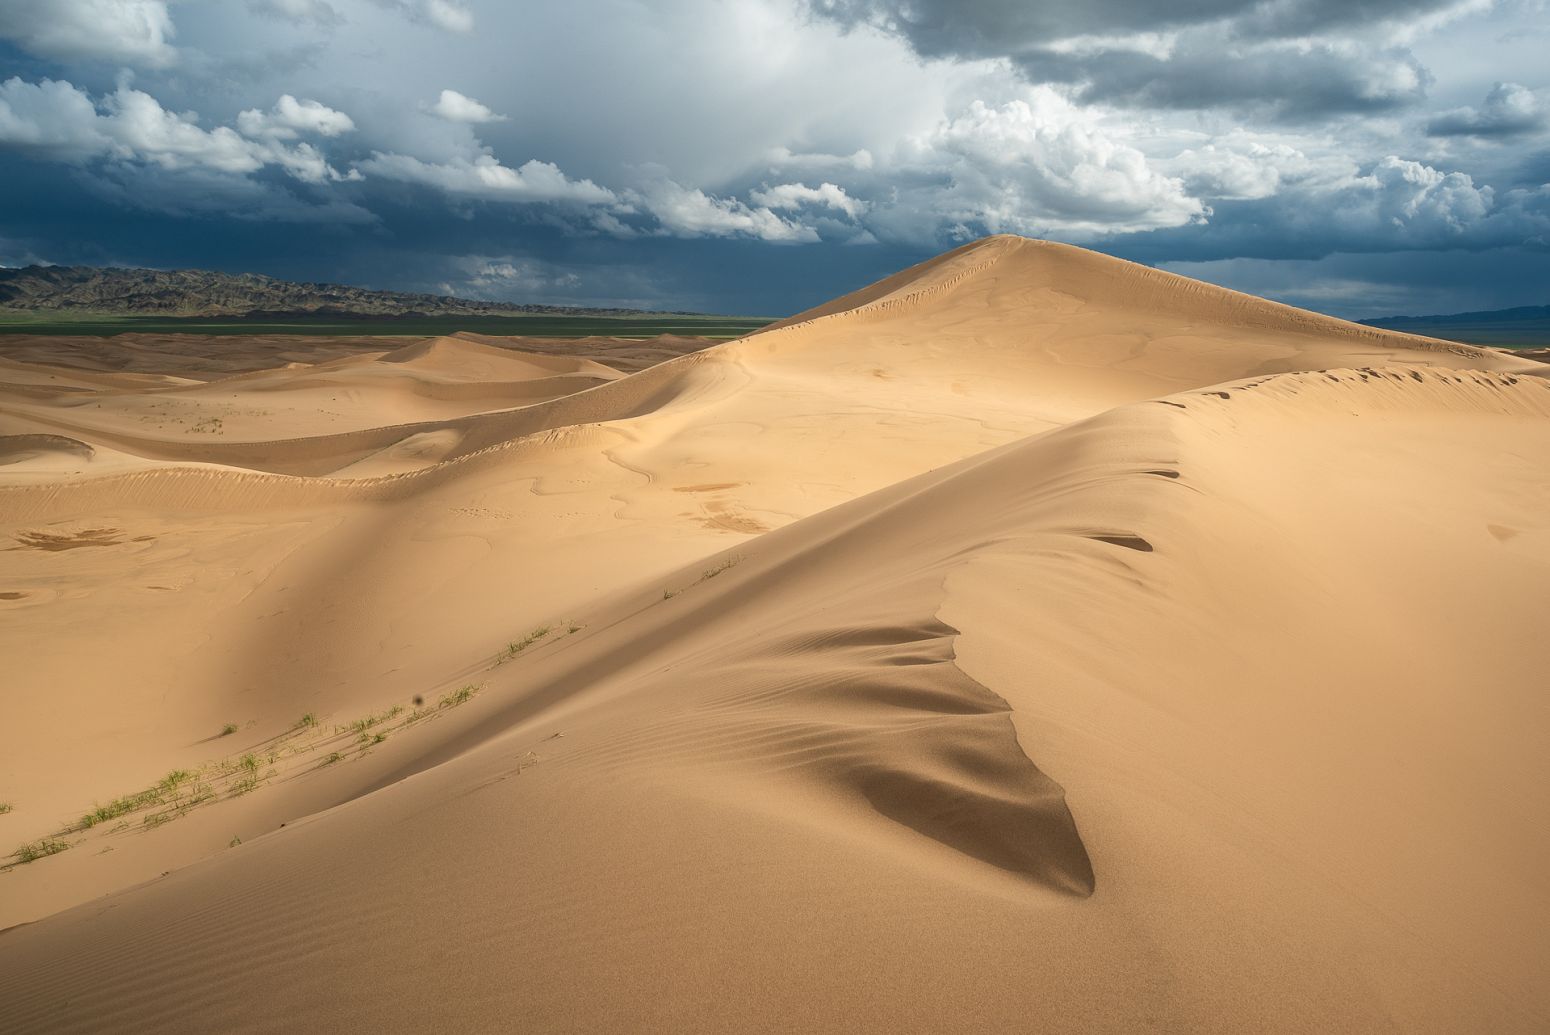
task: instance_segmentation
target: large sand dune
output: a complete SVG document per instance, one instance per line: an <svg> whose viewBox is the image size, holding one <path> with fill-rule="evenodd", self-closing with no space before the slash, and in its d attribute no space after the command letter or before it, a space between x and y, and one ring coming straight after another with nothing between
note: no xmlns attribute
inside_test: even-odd
<svg viewBox="0 0 1550 1035"><path fill-rule="evenodd" d="M1537 1031L1550 1027L1550 768L1542 614L1550 586L1550 367L1506 354L1359 327L1056 244L1000 236L972 244L757 335L650 365L506 348L469 336L221 371L10 356L0 366L0 648L7 670L0 738L0 831L46 855L1 874L0 1027L8 1031L478 1030Z"/></svg>

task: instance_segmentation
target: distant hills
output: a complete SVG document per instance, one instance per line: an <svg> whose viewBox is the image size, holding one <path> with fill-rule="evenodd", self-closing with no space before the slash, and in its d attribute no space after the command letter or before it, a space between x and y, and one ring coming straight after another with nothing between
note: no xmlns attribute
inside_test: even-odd
<svg viewBox="0 0 1550 1035"><path fill-rule="evenodd" d="M1500 310L1426 316L1396 316L1360 321L1370 326L1481 345L1515 348L1550 347L1550 306L1528 306Z"/></svg>
<svg viewBox="0 0 1550 1035"><path fill-rule="evenodd" d="M345 285L318 283L294 283L254 274L230 274L199 270L158 270L114 267L32 266L12 269L0 268L0 311L77 315L268 318L297 316L366 318L501 316L519 314L609 317L640 314L642 310L552 306L474 300L440 295L369 290Z"/></svg>

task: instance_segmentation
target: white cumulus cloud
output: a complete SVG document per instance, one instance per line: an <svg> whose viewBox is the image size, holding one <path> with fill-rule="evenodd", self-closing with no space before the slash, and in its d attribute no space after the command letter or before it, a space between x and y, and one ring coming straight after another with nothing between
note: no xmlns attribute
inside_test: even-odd
<svg viewBox="0 0 1550 1035"><path fill-rule="evenodd" d="M292 140L304 133L314 133L327 137L334 137L353 130L356 126L349 116L313 100L298 100L289 94L281 96L268 114L252 108L238 114L237 124L242 133L248 137Z"/></svg>
<svg viewBox="0 0 1550 1035"><path fill-rule="evenodd" d="M821 239L814 228L784 219L766 207L751 207L738 199L714 197L697 188L685 187L664 176L652 181L638 192L643 206L657 221L665 234L682 237L717 237L746 236L777 243L812 243Z"/></svg>
<svg viewBox="0 0 1550 1035"><path fill-rule="evenodd" d="M166 170L202 169L231 174L248 174L270 164L281 168L299 180L314 183L359 177L337 173L311 144L288 147L280 142L285 134L265 134L263 139L253 139L227 126L201 128L196 113L168 111L151 95L124 85L95 104L89 95L69 82L46 80L33 84L14 77L0 84L0 144L68 161L82 162L97 158L158 166ZM290 110L317 132L317 114L294 102ZM338 126L338 119L323 119L323 125ZM276 111L288 110L286 105L276 105Z"/></svg>
<svg viewBox="0 0 1550 1035"><path fill-rule="evenodd" d="M1206 206L1187 192L1182 181L1156 169L1141 151L1106 134L1093 117L1047 87L1031 89L1026 97L993 108L978 99L940 125L934 133L914 141L903 157L919 175L948 180L947 185L911 189L901 201L894 223L904 210L924 208L942 222L974 229L1040 235L1055 231L1089 234L1124 232L1176 226L1205 218Z"/></svg>
<svg viewBox="0 0 1550 1035"><path fill-rule="evenodd" d="M1517 83L1498 82L1490 89L1481 108L1464 107L1441 113L1429 121L1426 132L1434 136L1509 137L1530 133L1544 128L1550 121L1550 112L1533 91Z"/></svg>
<svg viewBox="0 0 1550 1035"><path fill-rule="evenodd" d="M95 59L158 68L173 64L177 54L170 41L176 34L166 0L6 0L0 7L0 37L10 39L34 54L54 59Z"/></svg>
<svg viewBox="0 0 1550 1035"><path fill-rule="evenodd" d="M605 204L618 200L614 193L586 179L576 180L569 178L554 164L533 159L513 170L490 154L484 153L473 158L455 157L439 162L428 162L405 154L376 152L359 166L362 170L375 176L434 187L450 193L487 199L523 202L570 202L586 204Z"/></svg>
<svg viewBox="0 0 1550 1035"><path fill-rule="evenodd" d="M824 182L815 188L799 183L788 183L751 191L749 197L754 203L773 210L796 210L805 205L812 205L834 209L854 220L866 210L866 203L848 195L844 189L832 183Z"/></svg>
<svg viewBox="0 0 1550 1035"><path fill-rule="evenodd" d="M1298 180L1314 172L1318 165L1299 149L1283 142L1253 140L1240 135L1230 134L1195 148L1187 149L1170 160L1157 163L1160 168L1182 178L1187 190L1196 196L1218 199L1246 200L1268 197L1280 191L1284 184Z"/></svg>
<svg viewBox="0 0 1550 1035"><path fill-rule="evenodd" d="M444 0L425 0L423 7L424 14L431 22L446 30L461 33L470 33L474 27L474 19L470 10L462 4Z"/></svg>
<svg viewBox="0 0 1550 1035"><path fill-rule="evenodd" d="M480 102L457 91L443 88L437 101L427 107L427 111L447 121L474 124L506 120L506 116L497 114Z"/></svg>

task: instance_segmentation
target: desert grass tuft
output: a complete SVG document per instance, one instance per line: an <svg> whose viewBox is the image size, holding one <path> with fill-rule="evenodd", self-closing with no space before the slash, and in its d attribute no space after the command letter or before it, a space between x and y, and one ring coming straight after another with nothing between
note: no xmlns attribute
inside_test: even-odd
<svg viewBox="0 0 1550 1035"><path fill-rule="evenodd" d="M552 626L544 625L534 629L520 640L512 641L502 653L496 657L498 663L510 660L534 645L552 632Z"/></svg>
<svg viewBox="0 0 1550 1035"><path fill-rule="evenodd" d="M180 814L200 804L215 799L215 789L211 784L201 781L197 781L190 787L188 796L181 801L178 806Z"/></svg>
<svg viewBox="0 0 1550 1035"><path fill-rule="evenodd" d="M368 730L375 726L389 721L401 714L404 710L402 706L396 705L381 713L369 715L350 724L348 729L358 734L360 739L366 739Z"/></svg>
<svg viewBox="0 0 1550 1035"><path fill-rule="evenodd" d="M742 558L736 555L731 555L718 564L710 568L703 571L699 581L704 581L713 578L735 566Z"/></svg>
<svg viewBox="0 0 1550 1035"><path fill-rule="evenodd" d="M233 781L229 786L228 793L229 797L238 797L249 793L257 788L259 784L259 779L257 775L248 775Z"/></svg>
<svg viewBox="0 0 1550 1035"><path fill-rule="evenodd" d="M454 707L465 703L481 690L483 686L470 684L462 687L442 697L438 704L438 708L445 708Z"/></svg>
<svg viewBox="0 0 1550 1035"><path fill-rule="evenodd" d="M65 851L71 846L68 842L54 838L45 838L21 845L12 855L18 864L30 863L39 859Z"/></svg>
<svg viewBox="0 0 1550 1035"><path fill-rule="evenodd" d="M163 799L158 786L116 799L105 805L99 805L81 818L78 826L82 829L88 829L102 823L125 815L143 808L162 803Z"/></svg>
<svg viewBox="0 0 1550 1035"><path fill-rule="evenodd" d="M0 815L9 814L13 809L12 803L7 802L0 802Z"/></svg>
<svg viewBox="0 0 1550 1035"><path fill-rule="evenodd" d="M663 589L663 600L671 599L692 587L715 577L728 570L740 562L742 558L738 555L730 555L717 564L707 569L703 570L699 578L688 586L678 589Z"/></svg>
<svg viewBox="0 0 1550 1035"><path fill-rule="evenodd" d="M195 774L187 770L176 769L171 771L158 783L157 788L163 795L170 794L176 796L180 787L185 783L193 779Z"/></svg>
<svg viewBox="0 0 1550 1035"><path fill-rule="evenodd" d="M220 737L224 737L232 735L239 731L237 724L227 723L222 728L219 734Z"/></svg>

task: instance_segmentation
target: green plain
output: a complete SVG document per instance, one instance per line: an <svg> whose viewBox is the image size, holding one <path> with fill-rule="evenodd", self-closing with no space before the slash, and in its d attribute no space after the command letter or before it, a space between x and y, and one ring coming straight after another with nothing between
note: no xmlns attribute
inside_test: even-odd
<svg viewBox="0 0 1550 1035"><path fill-rule="evenodd" d="M381 336L431 336L466 331L485 334L570 338L597 336L645 338L666 334L724 338L738 337L765 326L770 318L704 315L644 314L602 317L586 315L519 314L494 316L342 317L297 317L250 319L238 317L180 317L14 312L0 314L0 334L21 334L75 336L110 336L122 333L244 335Z"/></svg>

